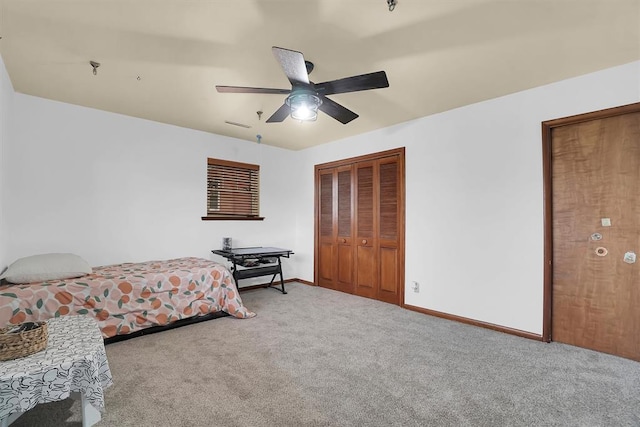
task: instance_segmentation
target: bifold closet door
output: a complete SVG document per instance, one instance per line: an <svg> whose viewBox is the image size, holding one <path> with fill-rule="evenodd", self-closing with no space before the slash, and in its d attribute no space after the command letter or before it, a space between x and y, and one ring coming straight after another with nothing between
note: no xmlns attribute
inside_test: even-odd
<svg viewBox="0 0 640 427"><path fill-rule="evenodd" d="M354 276L352 238L353 233L352 166L345 166L321 171L319 175L319 208L320 212L319 231L319 285L328 288L353 293Z"/></svg>
<svg viewBox="0 0 640 427"><path fill-rule="evenodd" d="M344 292L353 293L354 287L354 276L353 237L353 189L352 166L344 166L336 169L337 190L336 205L336 224L335 228L337 232L335 241L336 261L336 267L335 276L337 289Z"/></svg>
<svg viewBox="0 0 640 427"><path fill-rule="evenodd" d="M318 183L318 233L317 237L318 241L318 285L324 287L332 289L336 289L335 279L335 232L334 225L335 221L334 210L334 182L335 170L322 170L317 177Z"/></svg>
<svg viewBox="0 0 640 427"><path fill-rule="evenodd" d="M376 299L396 304L400 303L401 276L400 271L400 260L402 247L400 243L401 189L400 167L397 156L379 160L378 173L379 177L377 214L378 220L378 261L379 265L378 284Z"/></svg>
<svg viewBox="0 0 640 427"><path fill-rule="evenodd" d="M397 156L390 157L364 163L359 163L356 167L356 237L355 241L356 253L355 261L356 265L356 294L396 304L400 303L401 276L400 271L400 226L399 222L401 213L400 192L400 167Z"/></svg>
<svg viewBox="0 0 640 427"><path fill-rule="evenodd" d="M356 235L355 244L356 252L355 257L356 271L355 294L376 299L378 282L377 239L375 231L377 227L377 218L375 214L376 201L374 196L377 192L377 175L376 161L358 163L355 167L355 176L356 200L355 213Z"/></svg>

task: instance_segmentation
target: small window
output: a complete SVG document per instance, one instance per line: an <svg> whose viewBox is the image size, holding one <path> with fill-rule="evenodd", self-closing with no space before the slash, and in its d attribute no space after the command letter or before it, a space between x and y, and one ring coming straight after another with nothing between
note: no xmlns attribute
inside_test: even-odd
<svg viewBox="0 0 640 427"><path fill-rule="evenodd" d="M259 166L251 164L208 158L207 167L207 214L202 220L222 220L226 219L263 220L259 215Z"/></svg>

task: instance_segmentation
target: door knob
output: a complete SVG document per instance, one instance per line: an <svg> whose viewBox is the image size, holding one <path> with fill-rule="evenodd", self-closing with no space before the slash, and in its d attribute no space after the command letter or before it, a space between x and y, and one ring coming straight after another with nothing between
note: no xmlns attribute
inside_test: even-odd
<svg viewBox="0 0 640 427"><path fill-rule="evenodd" d="M365 240L364 238L362 241L362 244L366 244L367 242L366 238Z"/></svg>
<svg viewBox="0 0 640 427"><path fill-rule="evenodd" d="M344 238L342 238L341 241L342 243L346 243L346 239Z"/></svg>

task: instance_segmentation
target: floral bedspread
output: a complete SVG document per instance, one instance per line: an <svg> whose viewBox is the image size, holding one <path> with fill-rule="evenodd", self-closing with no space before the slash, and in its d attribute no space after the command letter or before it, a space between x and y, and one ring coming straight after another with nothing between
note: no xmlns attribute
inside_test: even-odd
<svg viewBox="0 0 640 427"><path fill-rule="evenodd" d="M58 280L20 285L11 285L0 286L0 327L30 321L41 321L67 315L89 315L95 318L104 338L126 334L149 327L164 325L180 319L222 311L238 318L248 318L256 316L243 305L230 271L223 265L201 258L190 257L168 260L94 267L92 274L74 279Z"/></svg>

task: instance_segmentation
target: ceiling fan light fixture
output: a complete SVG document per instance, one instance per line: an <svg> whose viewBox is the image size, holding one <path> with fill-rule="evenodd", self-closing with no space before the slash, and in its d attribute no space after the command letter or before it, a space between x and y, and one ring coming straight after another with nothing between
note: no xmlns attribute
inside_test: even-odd
<svg viewBox="0 0 640 427"><path fill-rule="evenodd" d="M307 121L315 121L317 118L318 114L317 114L319 106L322 104L322 100L316 94L307 92L295 93L290 95L285 101L291 110L291 116L294 120Z"/></svg>
<svg viewBox="0 0 640 427"><path fill-rule="evenodd" d="M266 121L266 123L280 123L290 116L295 120L306 121L315 121L319 110L336 120L345 125L360 116L327 96L338 94L390 87L385 71L380 71L343 78L316 84L310 81L308 77L314 64L305 60L301 52L291 50L273 46L272 51L276 59L280 64L291 85L292 90L256 87L226 86L216 85L216 91L223 93L240 93L287 94L285 101Z"/></svg>

